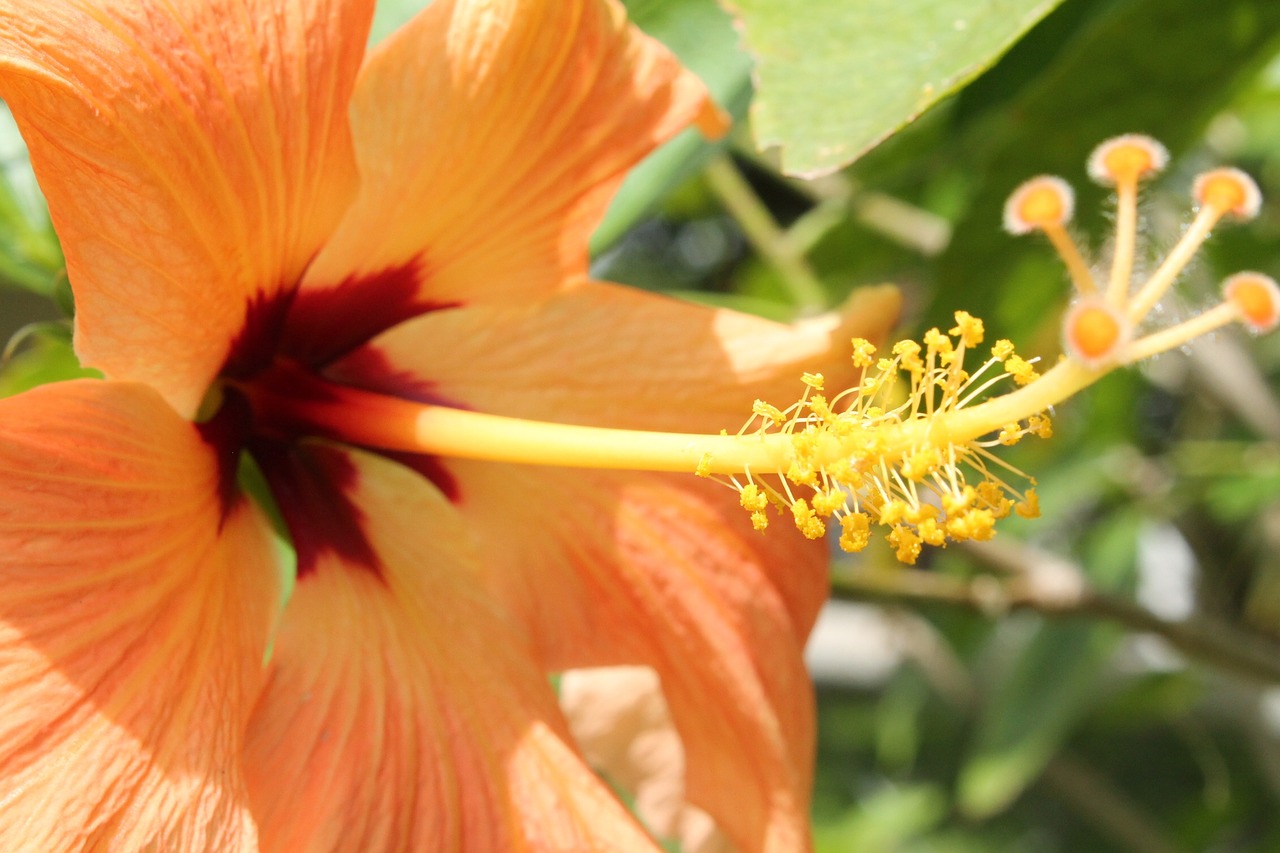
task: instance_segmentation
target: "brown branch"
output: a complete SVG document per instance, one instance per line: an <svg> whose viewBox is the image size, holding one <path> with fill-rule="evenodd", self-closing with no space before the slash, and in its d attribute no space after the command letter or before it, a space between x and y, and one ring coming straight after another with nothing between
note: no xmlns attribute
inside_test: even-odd
<svg viewBox="0 0 1280 853"><path fill-rule="evenodd" d="M838 568L833 575L833 598L890 602L931 602L963 607L993 618L1011 611L1028 610L1053 618L1083 618L1110 621L1134 632L1156 634L1188 657L1262 683L1280 683L1280 654L1272 645L1225 622L1201 616L1181 621L1164 620L1135 603L1091 590L1081 571L1070 563L1023 546L994 546L989 543L969 550L992 567L1010 573L1003 577L989 573L966 578L907 568Z"/></svg>

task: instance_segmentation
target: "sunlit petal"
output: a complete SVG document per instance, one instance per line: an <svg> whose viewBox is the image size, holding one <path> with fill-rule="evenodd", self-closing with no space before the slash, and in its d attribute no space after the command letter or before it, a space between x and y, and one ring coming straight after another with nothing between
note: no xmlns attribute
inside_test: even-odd
<svg viewBox="0 0 1280 853"><path fill-rule="evenodd" d="M154 391L141 385L80 381L43 387L0 402L0 684L0 850L254 850L256 837L237 765L243 730L259 685L270 626L279 606L278 573L272 562L268 524L245 500L224 503L220 465L197 431L174 414Z"/></svg>
<svg viewBox="0 0 1280 853"><path fill-rule="evenodd" d="M787 400L799 396L803 371L824 372L831 388L848 387L860 373L848 356L851 336L883 340L897 319L901 297L892 287L861 290L839 313L789 326L735 312L710 308L609 284L589 284L535 303L471 306L427 314L392 329L332 368L330 375L376 390L407 395L430 395L486 412L568 423L668 431L734 431L750 417L753 399Z"/></svg>
<svg viewBox="0 0 1280 853"><path fill-rule="evenodd" d="M371 55L354 96L352 119L362 180L360 196L339 233L308 274L309 285L331 288L354 274L363 277L415 262L422 289L435 301L475 300L550 290L586 273L587 239L627 170L659 143L695 120L713 128L718 119L701 83L681 67L666 49L628 25L620 2L602 0L438 0Z"/></svg>
<svg viewBox="0 0 1280 853"><path fill-rule="evenodd" d="M555 669L641 663L656 669L686 750L688 799L708 812L743 850L793 851L805 849L813 739L812 692L801 658L802 646L826 592L824 543L808 541L781 525L764 536L753 531L733 492L716 484L675 475L508 468L460 461L451 465L465 492L460 508L483 542L492 588L535 634L544 665Z"/></svg>
<svg viewBox="0 0 1280 853"><path fill-rule="evenodd" d="M191 415L245 323L246 305L292 286L346 207L356 178L345 109L362 56L373 0L306 0L284 4L270 0L0 0L0 94L19 121L63 246L77 303L77 352L112 378L145 381L160 389L181 414Z"/></svg>
<svg viewBox="0 0 1280 853"><path fill-rule="evenodd" d="M455 509L419 475L381 458L312 445L312 469L344 483L377 560L372 565L329 552L298 583L276 643L269 683L253 720L246 756L250 793L266 849L323 851L656 850L570 746L547 676L539 668L519 628L482 587L473 546Z"/></svg>
<svg viewBox="0 0 1280 853"><path fill-rule="evenodd" d="M805 847L812 746L812 696L800 652L826 592L825 545L804 540L783 525L764 537L752 530L733 490L691 477L513 468L448 460L444 465L458 485L458 508L479 533L493 589L534 633L544 665L553 668L639 663L657 670L687 750L688 797L709 812L743 850L797 851ZM851 336L883 339L898 314L897 292L878 288L859 295L839 314L793 327L606 285L588 285L531 305L467 307L433 313L395 328L331 368L340 378L400 394L443 397L483 411L588 424L656 429L733 430L748 418L753 398L796 396L803 371L825 372L834 388L847 385L859 375L848 354Z"/></svg>

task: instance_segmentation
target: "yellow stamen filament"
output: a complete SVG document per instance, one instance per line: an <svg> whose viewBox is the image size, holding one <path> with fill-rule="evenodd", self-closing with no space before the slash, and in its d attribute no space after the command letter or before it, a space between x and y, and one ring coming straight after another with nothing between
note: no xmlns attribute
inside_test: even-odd
<svg viewBox="0 0 1280 853"><path fill-rule="evenodd" d="M1218 169L1198 176L1192 194L1202 207L1186 232L1164 261L1129 304L1128 315L1135 324L1142 321L1167 291L1208 237L1213 227L1224 217L1229 215L1239 219L1249 219L1257 214L1260 203L1260 195L1256 184L1244 173L1234 169Z"/></svg>
<svg viewBox="0 0 1280 853"><path fill-rule="evenodd" d="M1134 363L1183 345L1195 338L1216 330L1240 319L1239 309L1234 304L1222 303L1207 311L1172 327L1155 332L1136 341L1128 347L1124 357L1125 363Z"/></svg>
<svg viewBox="0 0 1280 853"><path fill-rule="evenodd" d="M1184 234L1165 259L1129 303L1127 314L1135 324L1142 321L1172 285L1208 237L1212 229L1226 212L1217 206L1206 206L1201 209Z"/></svg>
<svg viewBox="0 0 1280 853"><path fill-rule="evenodd" d="M1117 200L1117 217L1115 254L1107 291L1107 300L1113 305L1121 303L1127 295L1127 291L1132 275L1137 226L1137 180L1127 176L1116 184Z"/></svg>

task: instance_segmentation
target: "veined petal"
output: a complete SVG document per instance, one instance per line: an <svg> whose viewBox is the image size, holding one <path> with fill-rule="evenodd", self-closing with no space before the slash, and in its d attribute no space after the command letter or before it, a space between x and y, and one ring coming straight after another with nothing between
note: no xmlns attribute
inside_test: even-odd
<svg viewBox="0 0 1280 853"><path fill-rule="evenodd" d="M486 412L566 423L627 428L692 432L734 431L749 418L756 397L785 406L799 396L803 371L823 372L831 389L844 389L861 374L850 359L850 337L883 340L897 320L901 299L893 287L861 289L838 313L788 326L726 309L715 309L615 285L592 283L533 302L502 305L486 304L433 312L398 325L330 368L329 375L370 389L408 396L431 395Z"/></svg>
<svg viewBox="0 0 1280 853"><path fill-rule="evenodd" d="M534 295L586 274L588 237L627 170L662 141L695 120L714 132L721 122L703 87L666 49L627 24L622 6L615 0L438 0L370 55L354 94L352 120L361 175L360 195L340 230L307 274L308 286L335 290L340 283L416 263L424 295L436 303ZM365 296L351 293L352 305Z"/></svg>
<svg viewBox="0 0 1280 853"><path fill-rule="evenodd" d="M688 753L688 798L709 812L744 851L805 850L812 743L812 696L800 652L826 593L825 548L783 525L765 537L754 532L731 490L687 476L533 469L450 460L443 463L458 486L458 508L479 534L493 590L529 627L544 665L554 669L631 663L656 669ZM599 283L513 306L475 305L432 313L402 324L330 367L333 377L391 393L449 398L482 411L570 423L671 430L732 430L748 418L755 396L786 403L798 396L802 371L823 372L834 389L857 380L848 342L853 335L882 340L897 317L899 298L893 288L860 292L840 313L813 324L791 327Z"/></svg>
<svg viewBox="0 0 1280 853"><path fill-rule="evenodd" d="M0 850L255 850L257 840L238 766L243 730L262 678L262 660L280 596L267 523L246 500L223 506L218 462L199 434L147 386L86 380L46 386L0 402Z"/></svg>
<svg viewBox="0 0 1280 853"><path fill-rule="evenodd" d="M242 333L250 303L268 304L276 293L292 287L351 199L356 179L346 109L364 46L374 0L57 0L0 0L0 94L18 119L63 246L77 303L77 350L84 361L116 379L144 381L159 389L180 414L190 416Z"/></svg>
<svg viewBox="0 0 1280 853"><path fill-rule="evenodd" d="M311 444L313 472L333 468L333 481L343 483L378 562L373 566L348 562L335 550L321 555L314 570L301 577L286 610L273 655L269 681L251 725L245 760L252 804L267 850L454 851L657 850L571 747L545 672L539 668L519 628L485 592L465 525L450 504L418 474L382 458Z"/></svg>
<svg viewBox="0 0 1280 853"><path fill-rule="evenodd" d="M656 670L686 750L687 799L707 811L741 850L788 853L808 849L808 813L814 729L812 688L803 665L802 646L827 590L825 548L780 524L766 536L754 532L731 490L689 476L515 467L453 461L449 467L463 485L460 509L483 546L492 588L537 639L539 656L546 667L556 669L641 663Z"/></svg>
<svg viewBox="0 0 1280 853"><path fill-rule="evenodd" d="M556 422L638 429L705 432L734 431L750 417L753 400L759 398L785 406L799 396L802 372L822 372L831 389L847 387L861 376L851 359L850 338L858 336L882 343L897 319L901 301L896 287L860 289L837 313L788 326L725 309L715 309L611 284L591 283L535 302L510 305L474 305L427 314L398 325L329 368L334 379L394 395L455 401L479 411ZM805 580L793 596L795 573L783 571L775 577L801 636L807 636L817 609ZM440 464L457 481L462 496L473 494L465 472L481 472L489 486L488 468L445 460ZM610 524L608 517L576 514L575 521L587 528ZM475 497L465 507L477 507L489 498ZM719 496L733 503L731 491ZM734 517L745 515L735 506Z"/></svg>

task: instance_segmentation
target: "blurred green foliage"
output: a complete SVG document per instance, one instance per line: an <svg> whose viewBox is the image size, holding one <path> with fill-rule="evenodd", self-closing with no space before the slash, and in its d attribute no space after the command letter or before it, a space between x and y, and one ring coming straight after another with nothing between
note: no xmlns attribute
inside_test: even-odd
<svg viewBox="0 0 1280 853"><path fill-rule="evenodd" d="M1054 439L1020 444L1007 458L1037 478L1045 519L1009 524L996 540L1003 550L934 551L919 569L893 569L883 548L836 564L836 595L874 609L893 654L885 667L820 683L820 735L814 811L819 851L1139 851L1280 849L1280 662L1280 585L1280 336L1255 340L1231 330L1138 370L1115 373L1056 413ZM727 150L835 306L857 286L895 280L909 297L903 329L913 335L964 308L986 318L988 331L1045 358L1057 353L1057 319L1068 295L1065 275L1042 240L1009 237L1000 230L1000 206L1020 180L1040 172L1061 172L1079 188L1078 235L1096 256L1106 257L1110 212L1104 192L1083 182L1083 161L1097 141L1126 130L1157 134L1172 150L1171 168L1143 193L1145 263L1174 242L1190 215L1187 187L1200 169L1228 161L1258 177L1266 200L1258 221L1219 233L1164 307L1170 317L1208 304L1218 280L1241 267L1280 273L1280 5L1271 0L1098 0L895 3L818 0L740 0L750 50L743 52L734 21L711 0L631 0L636 22L674 49L736 118L747 116L752 49L761 53L756 138L784 146L786 165L802 172L840 165L880 137L888 139L839 173L806 183L784 175L774 153L756 151L744 125L723 144L683 136L633 174L596 238L594 270L600 276L778 317L795 313L782 271L743 233L729 200L701 175L702 166ZM0 293L5 334L70 311L60 253L10 125L0 124ZM66 324L53 321L27 333L0 370L0 395L79 373ZM1085 604L1023 593L1043 564L1092 592ZM378 41L422 5L421 0L382 0L373 36ZM985 67L986 71L904 128L903 122ZM956 20L991 22L957 38Z"/></svg>

